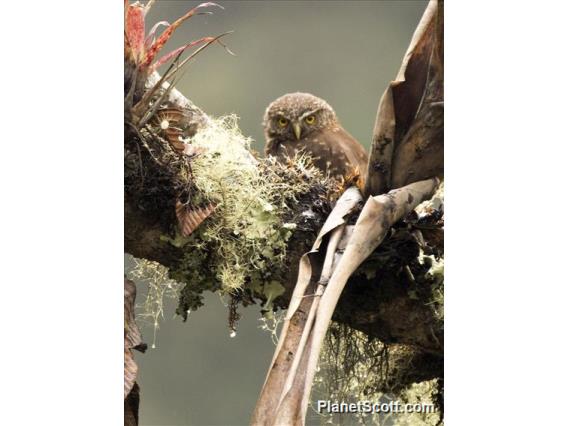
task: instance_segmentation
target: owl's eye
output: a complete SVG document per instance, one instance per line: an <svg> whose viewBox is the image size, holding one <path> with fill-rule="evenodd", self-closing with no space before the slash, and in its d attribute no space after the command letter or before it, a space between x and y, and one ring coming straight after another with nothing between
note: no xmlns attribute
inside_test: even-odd
<svg viewBox="0 0 568 426"><path fill-rule="evenodd" d="M310 125L313 125L315 123L316 119L314 115L309 115L309 116L305 118L305 122Z"/></svg>
<svg viewBox="0 0 568 426"><path fill-rule="evenodd" d="M278 123L280 127L284 127L288 125L288 120L282 117L280 119L279 117Z"/></svg>

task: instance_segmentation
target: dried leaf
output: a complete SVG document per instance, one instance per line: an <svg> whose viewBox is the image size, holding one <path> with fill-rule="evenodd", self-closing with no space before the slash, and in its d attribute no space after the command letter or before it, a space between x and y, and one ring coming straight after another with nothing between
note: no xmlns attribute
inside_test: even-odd
<svg viewBox="0 0 568 426"><path fill-rule="evenodd" d="M290 382L293 378L297 369L301 367L297 359L295 363L288 353L297 354L307 339L299 339L312 317L306 318L305 312L311 309L314 297L306 297L306 293L312 280L317 258L321 256L320 247L325 237L332 235L339 229L345 226L347 217L363 199L357 188L351 187L342 194L320 231L310 251L302 256L300 261L297 281L289 305L286 316L268 373L253 415L252 425L274 424L273 420L277 408L281 403L290 386ZM309 347L303 349L308 351Z"/></svg>
<svg viewBox="0 0 568 426"><path fill-rule="evenodd" d="M136 383L124 401L124 426L138 426L139 422L139 417L138 415L140 398L139 391L139 387Z"/></svg>
<svg viewBox="0 0 568 426"><path fill-rule="evenodd" d="M405 216L422 201L430 197L440 181L434 178L412 184L377 197L369 197L359 216L346 244L341 238L341 232L337 232L337 227L325 224L311 252L306 254L301 258L298 279L274 357L251 421L253 425L266 425L285 424L304 425L309 397L322 343L334 310L342 291L350 276L381 242L393 224ZM329 231L333 232L328 243L328 251L321 270L320 285L308 295L308 284L315 280L308 255L318 249L322 239ZM339 208L350 207L348 203L338 201L328 220L335 216L334 222L343 229L344 225L343 215L353 209L339 211ZM339 243L345 247L344 253L339 257L334 255ZM330 263L333 269L328 282Z"/></svg>
<svg viewBox="0 0 568 426"><path fill-rule="evenodd" d="M166 132L166 138L174 150L180 153L185 152L187 144L179 139L183 132L179 129L169 128Z"/></svg>
<svg viewBox="0 0 568 426"><path fill-rule="evenodd" d="M142 344L142 339L141 334L135 320L135 312L134 310L136 294L136 286L132 281L125 279L124 286L124 307L125 329L125 347L131 349L137 347Z"/></svg>
<svg viewBox="0 0 568 426"><path fill-rule="evenodd" d="M160 108L156 113L153 120L153 124L164 132L166 139L175 150L180 153L185 153L187 145L180 138L186 137L183 130L190 126L190 121L191 115L186 111L180 108Z"/></svg>
<svg viewBox="0 0 568 426"><path fill-rule="evenodd" d="M125 399L133 387L136 380L138 369L137 365L133 357L132 349L139 348L143 346L141 335L135 321L135 317L134 310L136 294L136 286L132 281L125 279L124 282L124 366L124 397Z"/></svg>
<svg viewBox="0 0 568 426"><path fill-rule="evenodd" d="M126 398L130 392L136 382L138 367L134 360L133 355L131 350L125 347L124 350L124 398Z"/></svg>
<svg viewBox="0 0 568 426"><path fill-rule="evenodd" d="M184 237L191 235L200 225L207 218L215 211L216 205L212 203L205 207L192 209L188 209L185 205L178 201L176 204L176 215L181 232Z"/></svg>
<svg viewBox="0 0 568 426"><path fill-rule="evenodd" d="M166 120L173 124L177 126L182 126L188 123L189 118L189 114L184 111L183 109L174 107L168 108L162 108L157 111L156 115L159 121Z"/></svg>
<svg viewBox="0 0 568 426"><path fill-rule="evenodd" d="M443 5L436 0L431 0L414 34L396 79L390 83L380 100L374 131L365 189L366 195L377 195L413 182L443 175Z"/></svg>

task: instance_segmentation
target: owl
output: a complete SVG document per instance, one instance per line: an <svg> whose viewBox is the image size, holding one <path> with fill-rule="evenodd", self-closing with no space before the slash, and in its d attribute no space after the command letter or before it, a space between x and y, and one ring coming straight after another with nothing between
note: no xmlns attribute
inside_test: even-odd
<svg viewBox="0 0 568 426"><path fill-rule="evenodd" d="M348 179L358 176L363 179L366 175L368 157L364 147L356 140L341 126L333 109L326 101L311 94L305 93L291 93L278 98L269 105L265 113L263 124L266 141L265 152L266 156L273 156L282 161L287 161L299 152L304 152L310 155L315 166L331 176L340 179Z"/></svg>

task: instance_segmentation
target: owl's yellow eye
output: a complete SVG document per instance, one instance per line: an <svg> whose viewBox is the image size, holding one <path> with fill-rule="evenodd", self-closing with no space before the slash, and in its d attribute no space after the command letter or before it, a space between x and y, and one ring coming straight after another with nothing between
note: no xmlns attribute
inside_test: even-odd
<svg viewBox="0 0 568 426"><path fill-rule="evenodd" d="M287 126L288 122L288 120L282 117L280 119L279 117L278 123L280 127L284 127Z"/></svg>
<svg viewBox="0 0 568 426"><path fill-rule="evenodd" d="M315 123L316 119L314 115L311 115L305 118L305 122L310 125L313 125Z"/></svg>

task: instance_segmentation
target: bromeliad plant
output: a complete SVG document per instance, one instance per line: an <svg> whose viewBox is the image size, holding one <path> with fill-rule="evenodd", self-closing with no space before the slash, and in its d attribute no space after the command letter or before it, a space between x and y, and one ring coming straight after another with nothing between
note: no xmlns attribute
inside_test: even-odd
<svg viewBox="0 0 568 426"><path fill-rule="evenodd" d="M125 45L125 115L140 129L151 117L155 113L155 109L149 108L151 103L158 106L161 102L151 102L153 97L165 81L170 81L183 66L205 48L214 43L219 43L230 53L229 49L220 40L226 33L213 37L209 36L198 39L177 48L165 55L157 57L160 52L176 30L183 22L196 15L209 15L213 12L201 10L210 7L218 7L222 9L222 6L212 2L203 3L190 10L184 15L171 24L165 21L157 22L146 35L145 18L155 0L151 0L144 5L137 1L132 4L125 0ZM161 66L172 60L171 65L154 87L145 92L145 87L149 76ZM183 53L198 46L187 58L180 62L179 61ZM158 30L162 27L166 28L159 34ZM169 94L163 93L161 101Z"/></svg>
<svg viewBox="0 0 568 426"><path fill-rule="evenodd" d="M125 155L127 159L125 174L125 187L127 194L143 194L135 203L147 212L150 202L154 211L166 214L176 214L182 229L189 235L206 217L213 213L214 206L201 206L196 210L186 209L188 194L192 186L190 159L197 154L187 142L187 137L194 134L199 121L204 115L196 107L194 112L178 105L170 105L169 100L177 73L195 56L213 43L221 44L228 52L233 53L219 40L228 33L212 37L203 37L183 45L160 57L160 53L177 28L185 21L196 15L207 15L213 13L202 9L221 6L211 2L202 3L190 10L171 24L165 21L158 22L146 33L146 17L155 0L151 0L144 4L137 2L131 4L125 0L125 32L124 49L125 65L124 69L125 81L124 89L125 103ZM166 186L169 190L163 200L156 200L155 189ZM154 71L169 62L169 66L161 77ZM185 59L180 60L185 51L192 51ZM145 164L144 158L150 159L150 164Z"/></svg>

